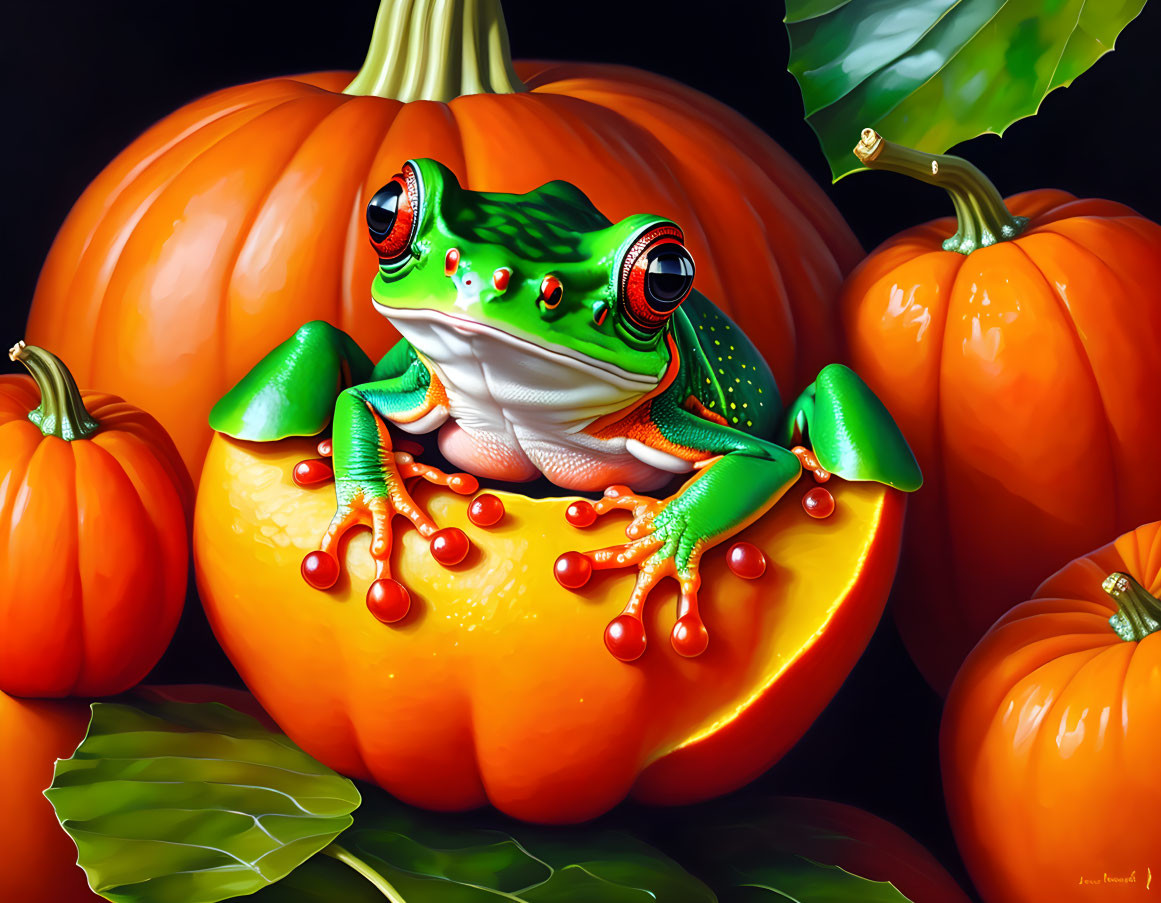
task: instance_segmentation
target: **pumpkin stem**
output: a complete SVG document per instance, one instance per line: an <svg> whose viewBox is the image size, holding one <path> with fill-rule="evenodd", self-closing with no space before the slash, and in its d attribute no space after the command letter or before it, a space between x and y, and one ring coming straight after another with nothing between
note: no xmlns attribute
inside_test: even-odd
<svg viewBox="0 0 1161 903"><path fill-rule="evenodd" d="M885 139L872 129L863 129L861 140L854 149L855 154L867 168L900 173L944 189L950 195L958 221L957 233L943 242L942 249L967 255L976 249L1017 237L1027 226L1029 218L1014 215L1009 211L997 189L977 167L961 157L926 153L898 145Z"/></svg>
<svg viewBox="0 0 1161 903"><path fill-rule="evenodd" d="M513 69L506 26L499 0L381 0L365 63L343 93L355 95L371 95L407 102L422 100L448 102L461 95L514 93L527 90Z"/></svg>
<svg viewBox="0 0 1161 903"><path fill-rule="evenodd" d="M1116 601L1118 606L1118 613L1109 619L1110 625L1120 638L1126 641L1139 641L1161 628L1161 602L1132 577L1122 572L1113 572L1102 582L1102 589Z"/></svg>
<svg viewBox="0 0 1161 903"><path fill-rule="evenodd" d="M22 340L9 350L10 360L20 362L29 370L41 394L41 405L28 414L28 419L39 427L44 436L54 436L68 441L87 438L99 429L99 423L92 418L84 405L79 388L68 369L57 356L39 347L27 345Z"/></svg>

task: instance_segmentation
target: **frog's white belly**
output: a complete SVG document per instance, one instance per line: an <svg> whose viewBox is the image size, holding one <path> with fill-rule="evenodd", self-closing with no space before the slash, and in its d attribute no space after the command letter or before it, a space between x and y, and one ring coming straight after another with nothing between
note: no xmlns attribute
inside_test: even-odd
<svg viewBox="0 0 1161 903"><path fill-rule="evenodd" d="M657 386L659 378L641 375L579 357L565 349L531 343L481 323L432 311L409 311L379 307L397 329L430 364L446 389L449 409L410 426L425 433L440 426L439 448L452 464L478 476L517 481L533 479L542 474L560 487L581 490L601 490L613 483L625 483L638 490L654 489L689 467L688 463L625 438L598 439L583 430L601 416L617 411Z"/></svg>

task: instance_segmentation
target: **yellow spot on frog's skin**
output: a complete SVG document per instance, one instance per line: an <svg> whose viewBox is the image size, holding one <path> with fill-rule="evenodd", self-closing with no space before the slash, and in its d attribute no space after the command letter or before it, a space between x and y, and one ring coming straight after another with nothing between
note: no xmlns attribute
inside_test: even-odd
<svg viewBox="0 0 1161 903"><path fill-rule="evenodd" d="M730 409L736 409L737 406L736 403L731 402L730 405Z"/></svg>
<svg viewBox="0 0 1161 903"><path fill-rule="evenodd" d="M712 382L711 378L707 377L705 380L706 384L712 384Z"/></svg>
<svg viewBox="0 0 1161 903"><path fill-rule="evenodd" d="M721 343L720 340L715 339L714 342L715 346L720 346Z"/></svg>
<svg viewBox="0 0 1161 903"><path fill-rule="evenodd" d="M700 324L699 324L698 328L704 331L704 325Z"/></svg>
<svg viewBox="0 0 1161 903"><path fill-rule="evenodd" d="M757 390L758 394L763 394L763 392L762 388L758 388Z"/></svg>
<svg viewBox="0 0 1161 903"><path fill-rule="evenodd" d="M727 390L732 393L734 391L733 387L727 387Z"/></svg>
<svg viewBox="0 0 1161 903"><path fill-rule="evenodd" d="M748 420L747 419L746 424L747 426L751 426L752 428L753 424L752 421Z"/></svg>
<svg viewBox="0 0 1161 903"><path fill-rule="evenodd" d="M735 383L739 383L741 382L740 378L735 378Z"/></svg>
<svg viewBox="0 0 1161 903"><path fill-rule="evenodd" d="M730 344L729 349L731 351L735 350L735 348L732 344L731 346Z"/></svg>
<svg viewBox="0 0 1161 903"><path fill-rule="evenodd" d="M718 372L719 374L723 374L724 376L724 370L720 368L719 367Z"/></svg>
<svg viewBox="0 0 1161 903"><path fill-rule="evenodd" d="M716 332L716 327L715 327L711 325L710 330L712 332Z"/></svg>

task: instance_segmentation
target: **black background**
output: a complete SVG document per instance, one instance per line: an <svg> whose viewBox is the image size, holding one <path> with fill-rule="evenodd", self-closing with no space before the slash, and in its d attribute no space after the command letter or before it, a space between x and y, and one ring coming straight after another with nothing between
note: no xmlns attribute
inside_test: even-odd
<svg viewBox="0 0 1161 903"><path fill-rule="evenodd" d="M0 39L0 58L5 69L3 243L7 288L0 296L0 345L20 338L40 264L75 198L110 159L151 123L201 94L247 80L318 69L359 67L377 7L376 0L312 3L199 0L195 3L107 2L9 3ZM503 0L515 57L624 62L677 78L733 106L771 134L824 185L867 249L907 226L951 211L938 190L907 186L888 174L861 173L829 187L829 173L815 136L803 120L799 89L785 70L788 48L781 4L773 0L718 0L714 3ZM917 675L887 618L842 690L799 745L744 795L761 790L831 798L862 806L900 825L926 844L960 880L965 880L943 812L936 751L940 701ZM984 169L1004 194L1045 186L1119 200L1155 220L1161 218L1161 187L1156 176L1157 87L1161 82L1161 4L1152 4L1122 34L1117 48L1070 88L1050 94L1037 117L1015 123L1002 138L986 135L956 149ZM192 605L173 646L154 676L171 681L237 681ZM613 816L647 832L669 815L626 806Z"/></svg>

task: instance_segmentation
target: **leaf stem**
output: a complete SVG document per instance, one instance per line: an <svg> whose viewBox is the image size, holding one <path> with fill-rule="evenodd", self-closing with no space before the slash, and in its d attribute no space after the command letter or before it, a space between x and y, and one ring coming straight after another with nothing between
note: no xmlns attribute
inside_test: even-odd
<svg viewBox="0 0 1161 903"><path fill-rule="evenodd" d="M336 842L325 847L321 852L343 863L354 870L378 889L386 899L394 903L406 903L405 899L388 881L366 862L353 854Z"/></svg>
<svg viewBox="0 0 1161 903"><path fill-rule="evenodd" d="M997 189L975 165L958 156L925 153L890 142L870 128L863 130L861 139L854 149L855 154L866 167L902 174L944 189L948 193L956 212L958 228L956 234L943 242L943 249L967 255L980 248L1014 238L1023 232L1028 224L1028 218L1011 214Z"/></svg>

